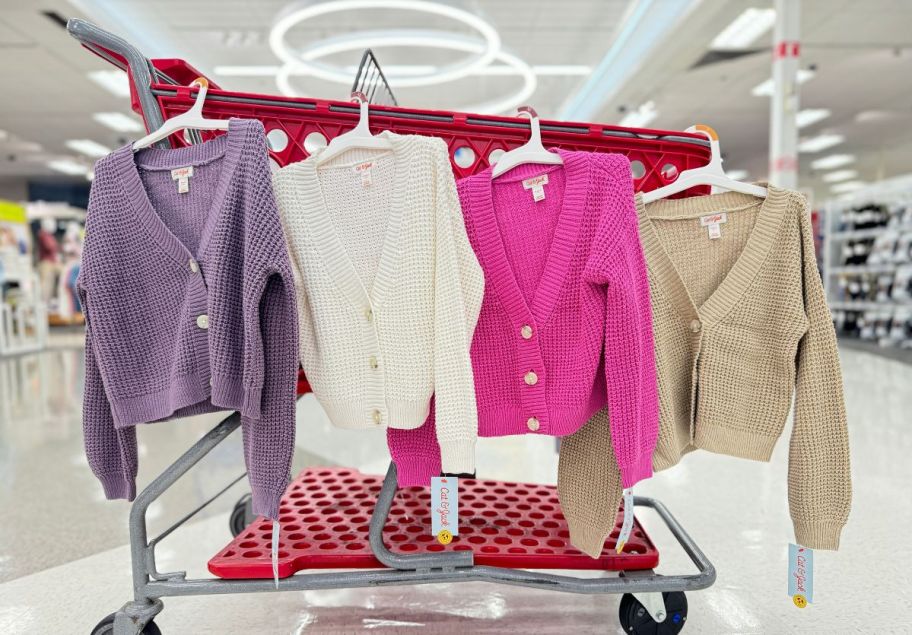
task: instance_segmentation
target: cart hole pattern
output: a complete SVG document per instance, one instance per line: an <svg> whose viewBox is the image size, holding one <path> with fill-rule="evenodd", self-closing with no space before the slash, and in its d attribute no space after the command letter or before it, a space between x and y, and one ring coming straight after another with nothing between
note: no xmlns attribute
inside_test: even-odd
<svg viewBox="0 0 912 635"><path fill-rule="evenodd" d="M606 541L600 558L593 559L571 546L567 523L561 512L555 487L463 478L459 482L459 533L448 546L441 545L431 533L430 489L415 487L398 490L383 532L384 542L391 551L406 555L465 550L473 550L475 564L513 568L615 570L651 569L658 565L658 552L638 521L620 555L615 552L615 542L621 526L622 514L618 516L616 527ZM369 522L383 478L344 468L305 468L286 491L280 506L279 577L287 577L303 569L378 568L383 565L373 556L368 542ZM259 517L207 563L211 573L223 578L271 578L272 522Z"/></svg>

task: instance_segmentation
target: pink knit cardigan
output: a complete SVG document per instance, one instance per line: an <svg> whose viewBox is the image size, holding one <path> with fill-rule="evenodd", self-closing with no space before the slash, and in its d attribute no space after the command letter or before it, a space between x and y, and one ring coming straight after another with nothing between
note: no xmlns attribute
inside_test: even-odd
<svg viewBox="0 0 912 635"><path fill-rule="evenodd" d="M561 436L576 432L600 407L609 406L612 438L625 488L652 475L651 459L658 431L658 400L649 291L645 261L640 244L629 160L621 155L560 151L564 166L525 165L492 181L490 169L459 181L458 190L469 238L485 275L485 293L471 348L480 436L539 434ZM440 471L440 455L434 432L434 410L422 427L411 430L388 429L388 447L397 466L400 486L425 485ZM531 179L545 174L544 200L534 201Z"/></svg>

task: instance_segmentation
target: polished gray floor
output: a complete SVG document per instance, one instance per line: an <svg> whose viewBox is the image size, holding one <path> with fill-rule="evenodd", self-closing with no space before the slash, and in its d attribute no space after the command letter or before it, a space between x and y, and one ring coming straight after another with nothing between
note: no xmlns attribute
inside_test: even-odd
<svg viewBox="0 0 912 635"><path fill-rule="evenodd" d="M912 367L862 352L842 352L852 440L854 506L839 553L816 553L816 603L801 611L786 596L786 551L792 535L786 504L787 429L769 465L704 454L691 455L680 466L660 474L636 491L663 499L717 565L719 582L709 590L691 593L687 633L911 633L912 564L912 378ZM0 633L87 633L99 618L120 606L131 595L126 525L127 503L105 501L83 457L80 422L82 351L74 346L0 361ZM157 621L165 633L409 633L592 633L621 632L616 626L617 598L566 595L479 583L459 585L172 599ZM383 434L334 430L311 397L299 403L296 467L312 464L348 464L367 472L382 472L387 462ZM243 471L237 433L209 456L152 509L151 531L163 529ZM161 545L160 567L205 575L206 560L227 541L227 511L244 489L242 484ZM525 437L480 441L478 452L479 472L492 478L554 483L556 458L552 439ZM148 481L218 420L218 414L141 428L139 485ZM662 551L661 572L689 572L688 563L653 517L642 518Z"/></svg>

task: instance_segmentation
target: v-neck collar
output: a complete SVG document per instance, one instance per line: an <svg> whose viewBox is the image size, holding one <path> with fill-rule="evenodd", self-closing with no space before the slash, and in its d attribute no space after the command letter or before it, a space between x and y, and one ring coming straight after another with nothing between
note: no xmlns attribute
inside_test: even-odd
<svg viewBox="0 0 912 635"><path fill-rule="evenodd" d="M781 224L788 202L788 191L768 186L768 195L762 202L750 195L734 192L730 192L679 199L664 199L645 205L640 194L636 195L636 206L639 219L640 236L650 271L664 291L668 293L680 314L687 320L698 319L707 327L721 320L731 311L748 288L764 263ZM757 205L761 207L742 251L719 285L700 307L696 306L681 276L660 239L653 218L677 219L694 218L710 213Z"/></svg>
<svg viewBox="0 0 912 635"><path fill-rule="evenodd" d="M115 159L121 184L139 222L162 250L183 267L191 257L198 261L204 254L215 226L220 218L226 196L249 128L247 120L231 118L227 133L205 142L176 149L146 148L138 153L133 153L132 144L128 144L115 151ZM139 165L165 170L192 165L196 166L221 159L222 164L214 192L195 254L172 232L155 208L139 173Z"/></svg>
<svg viewBox="0 0 912 635"><path fill-rule="evenodd" d="M587 195L590 169L590 157L585 153L558 150L563 162L565 182L559 215L548 251L544 269L533 294L531 305L526 302L507 254L494 203L494 185L489 168L469 178L470 204L479 245L480 259L485 266L485 276L492 284L512 319L521 325L531 321L539 328L547 322L555 306L574 252Z"/></svg>
<svg viewBox="0 0 912 635"><path fill-rule="evenodd" d="M414 154L418 148L418 140L412 135L399 135L384 130L380 135L388 139L392 147L390 151L395 159L394 182L389 185L391 192L389 213L378 265L371 288L367 289L332 222L323 191L315 155L282 169L291 172L298 199L305 215L308 231L312 233L316 249L320 251L324 266L352 304L359 307L370 306L376 309L383 303L392 287L399 258L398 244L405 194L409 189L409 163L420 159Z"/></svg>

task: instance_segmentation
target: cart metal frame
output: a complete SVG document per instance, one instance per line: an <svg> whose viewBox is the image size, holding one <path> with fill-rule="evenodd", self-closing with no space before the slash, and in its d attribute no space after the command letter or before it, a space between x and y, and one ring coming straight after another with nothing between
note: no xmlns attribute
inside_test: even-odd
<svg viewBox="0 0 912 635"><path fill-rule="evenodd" d="M698 570L696 574L660 576L652 570L620 572L618 576L602 578L586 578L527 570L474 565L472 551L459 551L414 555L397 554L386 548L382 536L397 488L396 466L391 462L369 523L369 543L376 558L388 568L383 569L348 571L324 570L312 573L300 573L284 579L188 579L185 571L158 572L155 551L158 544L243 478L244 474L150 541L146 520L149 506L212 450L241 425L240 413L233 413L221 421L148 485L136 498L131 507L129 521L133 598L114 614L113 635L139 635L143 629L163 608L163 598L170 597L331 589L479 581L582 594L633 594L657 623L666 618L662 593L706 589L716 581L716 569L673 515L660 501L646 497L634 497L635 506L654 510ZM153 77L160 83L175 83L168 76L156 70L149 60L125 40L83 20L71 19L67 26L69 33L92 51L122 69L127 70L108 50L126 59L147 128L156 129L164 122L151 86ZM371 90L370 94L386 94L395 104L395 99L372 53L367 50L355 80L355 88L363 91L365 81L382 82L381 90ZM702 144L706 142L686 137L675 137L680 141ZM269 104L268 100L250 97L253 103ZM623 131L612 130L604 133L624 135ZM372 69L366 80L362 70ZM490 122L497 126L509 125L502 122ZM529 125L518 121L516 127Z"/></svg>

